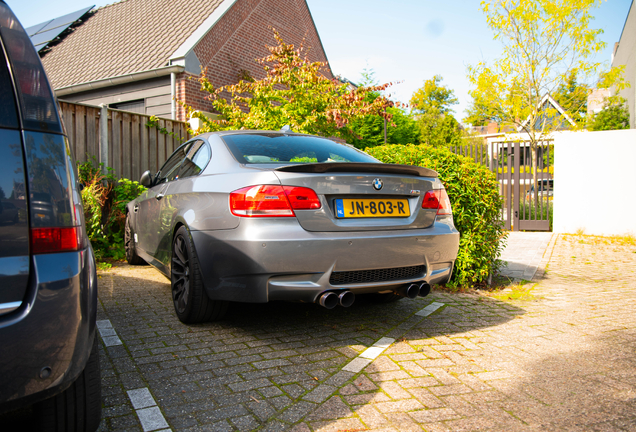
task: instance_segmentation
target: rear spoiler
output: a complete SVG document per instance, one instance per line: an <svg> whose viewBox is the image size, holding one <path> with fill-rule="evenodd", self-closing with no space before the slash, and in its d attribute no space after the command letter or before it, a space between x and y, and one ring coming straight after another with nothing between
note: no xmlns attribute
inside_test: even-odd
<svg viewBox="0 0 636 432"><path fill-rule="evenodd" d="M438 177L438 172L427 168L416 166L396 164L372 163L326 162L328 163L319 163L297 164L284 166L274 169L277 171L301 173L359 173L390 174L407 175L423 177Z"/></svg>

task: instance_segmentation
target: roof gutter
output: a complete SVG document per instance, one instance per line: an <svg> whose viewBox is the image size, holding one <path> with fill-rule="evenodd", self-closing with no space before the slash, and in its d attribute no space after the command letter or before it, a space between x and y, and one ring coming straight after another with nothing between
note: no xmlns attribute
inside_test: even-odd
<svg viewBox="0 0 636 432"><path fill-rule="evenodd" d="M70 94L93 90L144 80L170 75L174 73L180 73L184 71L186 67L179 65L171 65L164 67L107 78L68 86L55 89L56 96L59 97Z"/></svg>

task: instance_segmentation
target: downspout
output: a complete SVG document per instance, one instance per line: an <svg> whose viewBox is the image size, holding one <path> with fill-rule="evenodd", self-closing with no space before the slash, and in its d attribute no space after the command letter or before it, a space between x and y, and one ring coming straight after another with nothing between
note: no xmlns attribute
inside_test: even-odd
<svg viewBox="0 0 636 432"><path fill-rule="evenodd" d="M170 74L171 78L171 116L172 120L176 120L176 74L177 73L173 72Z"/></svg>

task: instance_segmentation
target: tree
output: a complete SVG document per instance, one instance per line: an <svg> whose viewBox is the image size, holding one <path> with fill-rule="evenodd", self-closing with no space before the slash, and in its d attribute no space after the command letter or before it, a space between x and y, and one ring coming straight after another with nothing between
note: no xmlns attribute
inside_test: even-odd
<svg viewBox="0 0 636 432"><path fill-rule="evenodd" d="M599 112L597 113L588 120L587 129L593 131L628 129L630 128L629 123L630 118L629 111L626 106L624 98L617 98L609 102L609 105Z"/></svg>
<svg viewBox="0 0 636 432"><path fill-rule="evenodd" d="M580 105L577 101L580 90L567 91L569 78L573 76L592 81L602 73L602 64L594 60L594 55L606 46L599 38L602 30L588 28L591 20L590 10L600 4L600 0L485 0L481 4L489 26L503 46L502 56L491 65L483 62L468 68L469 80L475 88L469 92L474 101L469 113L472 120L495 119L500 123L511 124L527 133L532 151L532 164L536 165L536 149L538 141L547 137L557 124L548 120L556 115L555 110L540 106L541 99L547 94L555 95L562 89L566 99L573 102L564 106L569 116L577 119ZM620 69L614 68L604 72L600 87L609 87L613 85L619 90L624 87Z"/></svg>
<svg viewBox="0 0 636 432"><path fill-rule="evenodd" d="M387 144L415 144L419 143L419 128L417 122L409 115L399 108L387 108L387 113L392 116L391 124L387 124ZM351 123L351 129L358 135L349 141L354 146L361 149L378 146L384 144L384 119L378 115L370 115Z"/></svg>
<svg viewBox="0 0 636 432"><path fill-rule="evenodd" d="M214 88L205 75L205 71L199 79L201 89L210 93L209 98L215 111L219 113L220 120L212 120L188 106L188 115L201 119L202 125L198 133L221 130L250 129L278 130L287 125L294 131L330 137L334 136L350 140L356 136L349 126L351 122L369 115L377 115L391 120L391 113L384 111L388 108L399 105L382 96L375 97L370 101L369 94L385 90L390 84L363 86L348 91L347 86L335 79L329 79L320 72L326 63L318 62L310 62L303 54L304 47L296 49L294 45L285 43L275 30L274 35L278 45L268 48L270 55L258 61L267 74L262 80L244 79L235 84Z"/></svg>
<svg viewBox="0 0 636 432"><path fill-rule="evenodd" d="M441 114L447 114L453 112L450 106L458 104L458 101L454 94L453 90L440 84L443 79L440 75L436 75L430 80L426 80L423 87L415 91L410 101L411 111L422 114L430 113Z"/></svg>
<svg viewBox="0 0 636 432"><path fill-rule="evenodd" d="M419 142L419 129L414 119L401 108L391 107L386 110L392 117L391 124L386 123L387 133L387 144L411 144ZM378 115L368 115L351 123L351 128L357 136L348 141L358 148L363 149L384 144L384 135L385 121L383 117ZM377 86L378 83L375 77L375 71L371 68L365 67L361 73L361 79L358 86ZM369 102L376 98L381 96L381 92L368 92L367 101Z"/></svg>
<svg viewBox="0 0 636 432"><path fill-rule="evenodd" d="M566 82L560 84L555 93L554 98L559 104L580 127L587 121L587 99L591 91L590 87L586 83L577 83L577 70L572 70L568 76Z"/></svg>
<svg viewBox="0 0 636 432"><path fill-rule="evenodd" d="M432 79L425 81L423 87L414 92L410 102L411 110L417 121L420 131L420 142L435 146L446 146L459 144L461 137L461 128L458 121L453 116L451 106L457 104L458 100L454 95L454 91L445 86L441 85L442 77L436 74Z"/></svg>

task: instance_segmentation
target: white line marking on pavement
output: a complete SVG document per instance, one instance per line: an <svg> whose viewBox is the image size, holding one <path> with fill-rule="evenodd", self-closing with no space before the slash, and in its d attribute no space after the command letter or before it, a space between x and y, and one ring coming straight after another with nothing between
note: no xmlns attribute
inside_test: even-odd
<svg viewBox="0 0 636 432"><path fill-rule="evenodd" d="M396 340L392 338L383 337L345 366L343 370L351 372L358 373L368 365L393 343Z"/></svg>
<svg viewBox="0 0 636 432"><path fill-rule="evenodd" d="M433 302L421 310L415 313L415 315L426 317L428 316L444 305L443 303Z"/></svg>
<svg viewBox="0 0 636 432"><path fill-rule="evenodd" d="M360 372L365 367L372 362L372 360L359 357L357 357L349 363L345 366L344 365L343 370L356 373Z"/></svg>
<svg viewBox="0 0 636 432"><path fill-rule="evenodd" d="M138 389L126 391L135 409L143 428L144 432L160 430L161 428L161 432L171 431L168 424L162 414L148 388L140 388Z"/></svg>
<svg viewBox="0 0 636 432"><path fill-rule="evenodd" d="M127 391L129 397L135 410L149 407L157 405L156 404L148 388L138 388L140 389L131 390Z"/></svg>
<svg viewBox="0 0 636 432"><path fill-rule="evenodd" d="M359 357L367 358L372 360L378 357L386 348L378 347L370 347L360 354Z"/></svg>
<svg viewBox="0 0 636 432"><path fill-rule="evenodd" d="M142 424L144 432L153 431L160 429L165 429L168 425L160 410L158 406L153 406L155 407L146 408L136 411L137 414Z"/></svg>
<svg viewBox="0 0 636 432"><path fill-rule="evenodd" d="M112 346L119 345L123 345L120 339L113 328L110 320L101 320L96 322L97 327L104 343L107 347Z"/></svg>

